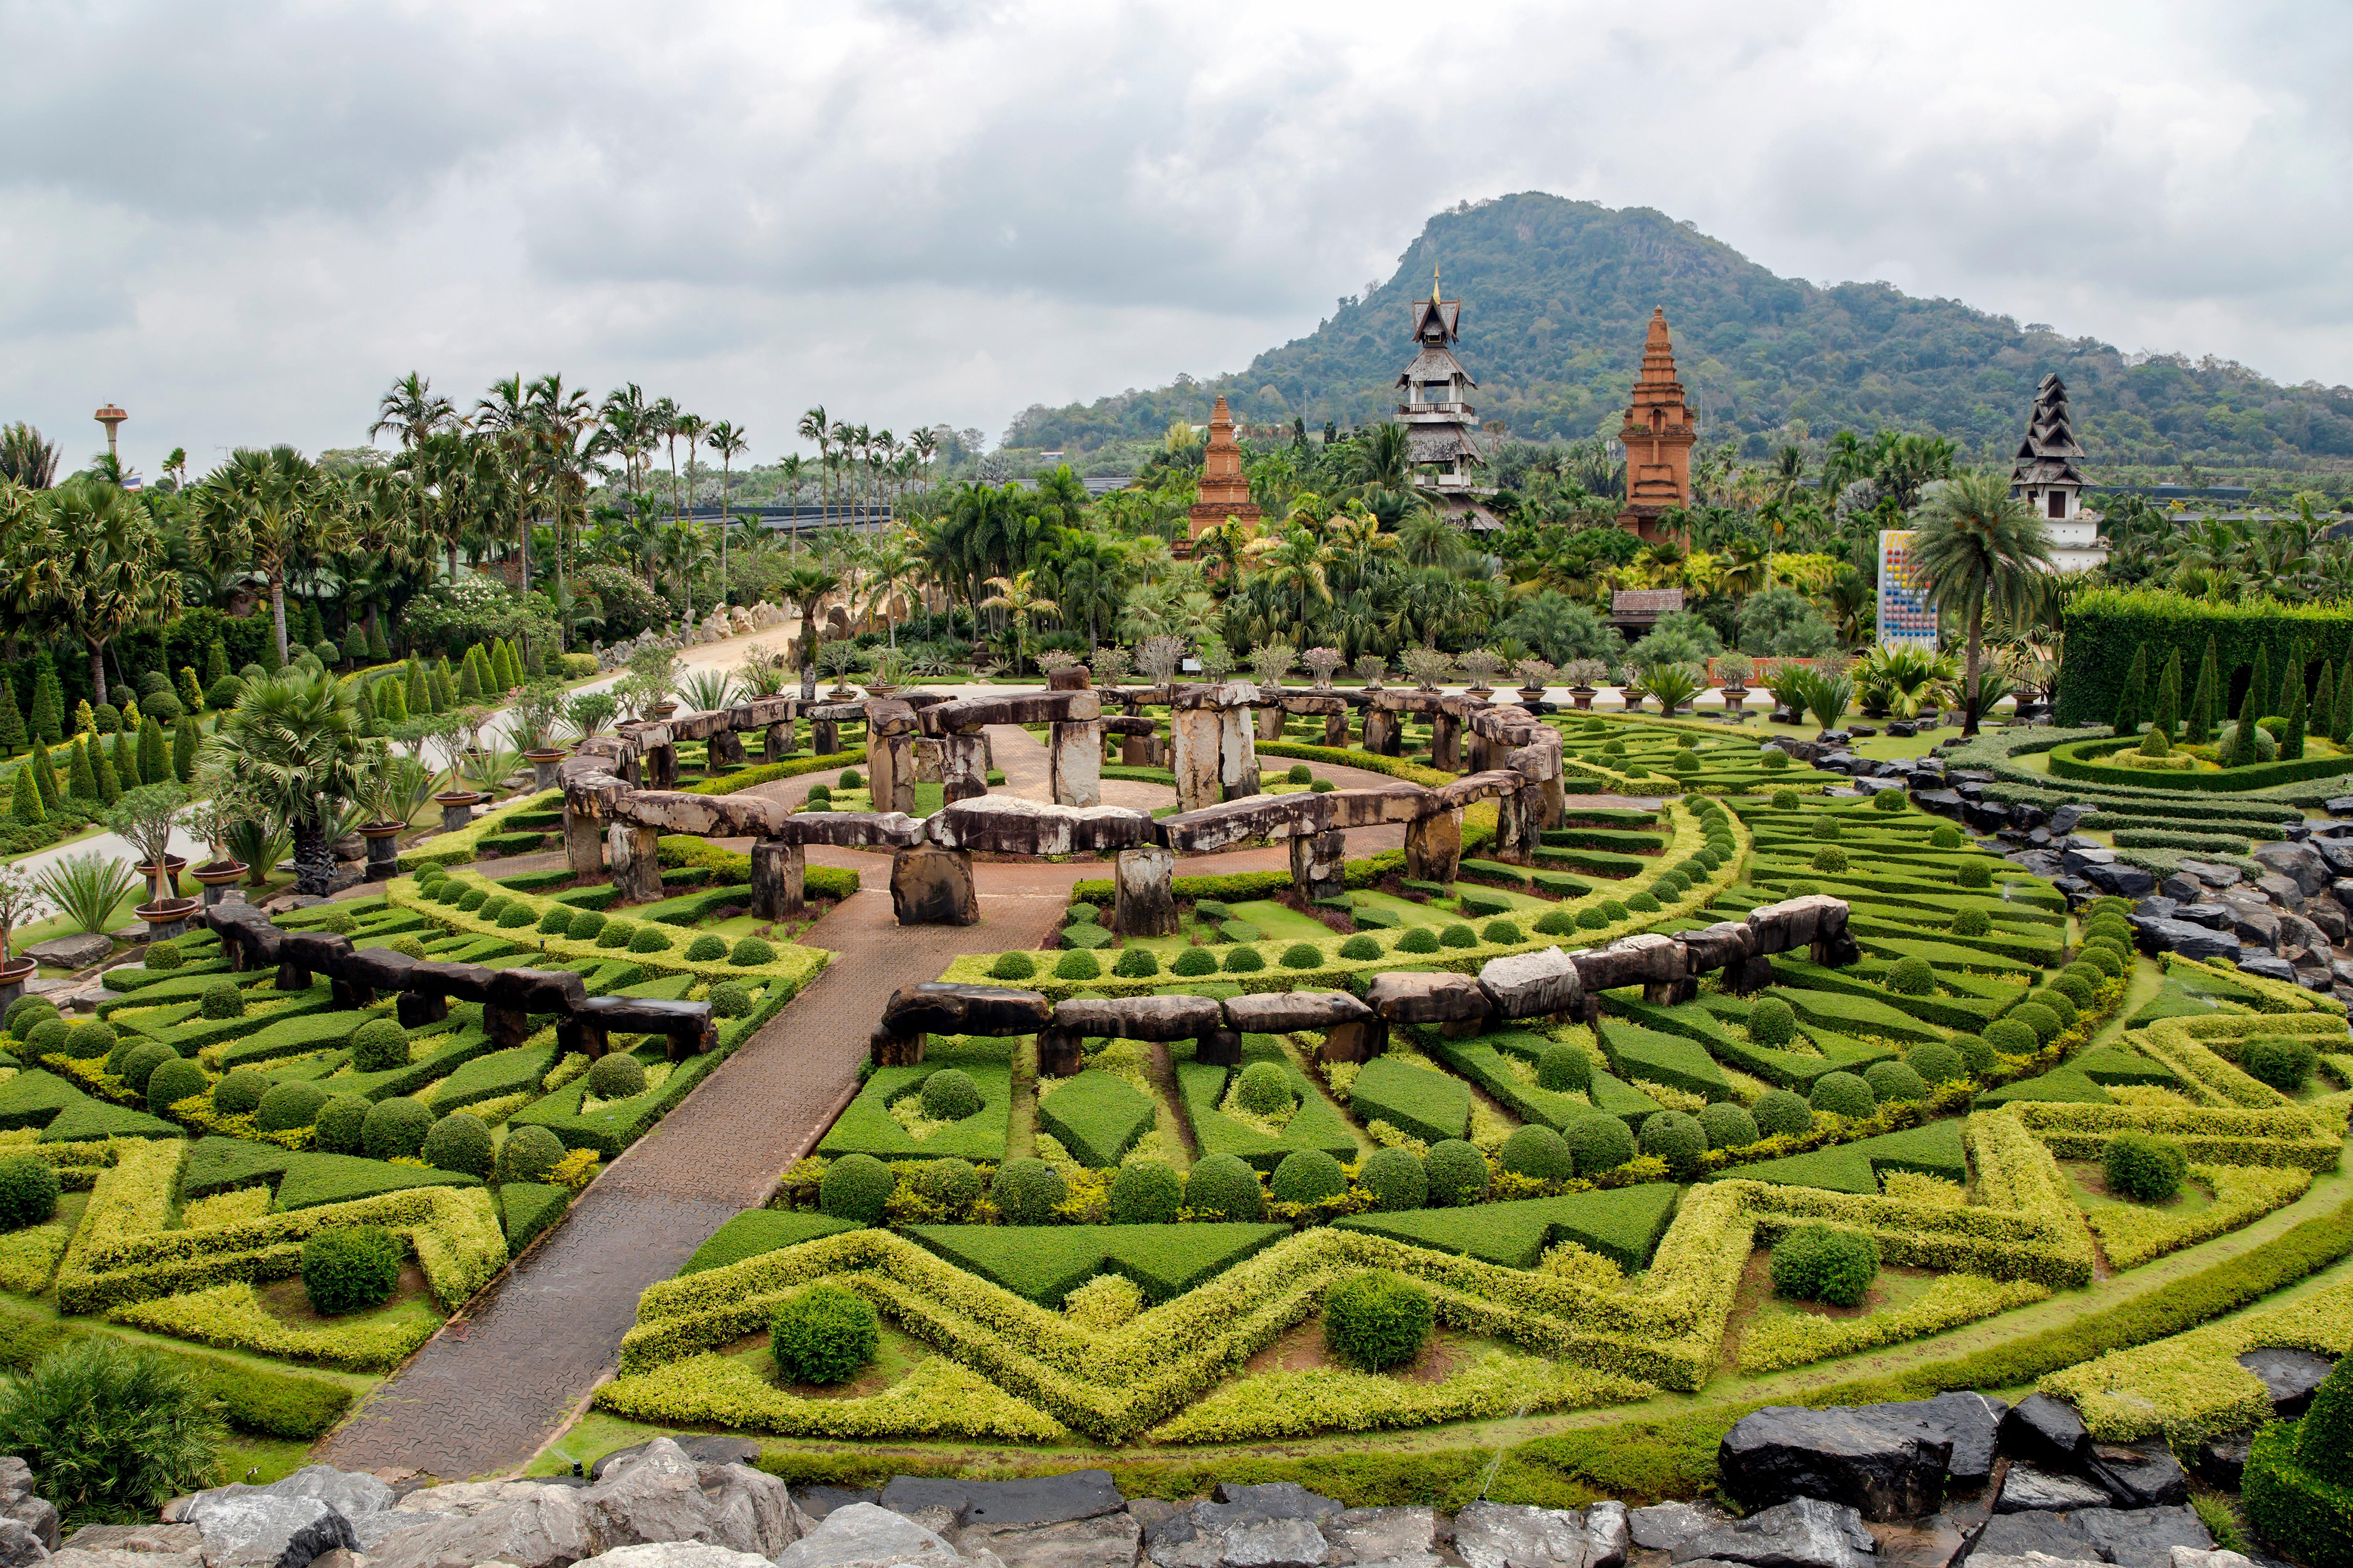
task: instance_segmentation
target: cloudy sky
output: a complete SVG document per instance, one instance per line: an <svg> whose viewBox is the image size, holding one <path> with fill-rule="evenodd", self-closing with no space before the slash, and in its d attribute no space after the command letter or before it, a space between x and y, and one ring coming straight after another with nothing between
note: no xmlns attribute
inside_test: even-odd
<svg viewBox="0 0 2353 1568"><path fill-rule="evenodd" d="M1392 268L1433 209L1522 189L1666 210L1789 276L1884 280L2138 348L2222 354L2288 381L2353 382L2351 8L2337 0L1786 4L1765 0L1447 5L953 4L946 0L765 4L127 3L0 4L0 420L33 419L78 459L100 442L89 412L109 398L130 409L126 457L148 472L176 444L201 472L230 445L288 439L311 449L360 442L383 387L411 368L469 402L495 376L556 371L598 393L625 379L750 429L755 458L780 456L803 407L902 431L940 421L997 434L1018 410L1238 367Z"/></svg>

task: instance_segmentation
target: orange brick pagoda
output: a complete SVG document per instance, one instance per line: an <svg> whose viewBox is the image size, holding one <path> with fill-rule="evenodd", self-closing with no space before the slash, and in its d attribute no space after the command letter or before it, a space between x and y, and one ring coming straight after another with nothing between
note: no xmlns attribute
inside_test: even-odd
<svg viewBox="0 0 2353 1568"><path fill-rule="evenodd" d="M1664 536L1658 520L1663 512L1691 504L1690 452L1696 439L1693 416L1679 380L1663 308L1655 308L1648 330L1642 363L1620 437L1627 455L1627 503L1618 519L1620 526L1648 541Z"/></svg>
<svg viewBox="0 0 2353 1568"><path fill-rule="evenodd" d="M1261 520L1261 511L1251 502L1249 484L1241 469L1241 456L1235 432L1235 426L1224 395L1216 399L1209 425L1203 473L1197 490L1197 500L1189 510L1189 539L1197 539L1208 530L1221 526L1230 517L1250 529Z"/></svg>

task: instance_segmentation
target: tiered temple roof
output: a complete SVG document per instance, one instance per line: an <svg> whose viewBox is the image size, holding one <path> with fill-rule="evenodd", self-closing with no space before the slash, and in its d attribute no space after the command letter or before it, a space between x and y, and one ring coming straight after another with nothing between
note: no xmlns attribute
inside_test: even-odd
<svg viewBox="0 0 2353 1568"><path fill-rule="evenodd" d="M2015 489L2056 485L2082 488L2087 481L2073 461L2085 455L2073 430L2066 390L2059 375L2047 373L2038 386L2026 436L2017 453L2012 479Z"/></svg>
<svg viewBox="0 0 2353 1568"><path fill-rule="evenodd" d="M1669 510L1690 504L1690 450L1696 438L1693 414L1678 377L1669 330L1662 308L1655 308L1648 328L1641 373L1634 385L1620 438L1627 451L1627 506L1619 517L1620 525L1648 540L1660 536L1658 518Z"/></svg>
<svg viewBox="0 0 2353 1568"><path fill-rule="evenodd" d="M1224 395L1215 400L1208 428L1203 473L1197 489L1197 501L1189 510L1189 538L1197 539L1231 518L1249 528L1261 521L1261 512L1251 501L1249 483L1242 471L1241 458L1233 420Z"/></svg>
<svg viewBox="0 0 2353 1568"><path fill-rule="evenodd" d="M1402 390L1396 418L1407 426L1412 459L1417 466L1432 465L1443 470L1417 480L1443 489L1469 489L1486 464L1486 448L1478 435L1475 411L1466 397L1477 385L1450 347L1459 340L1461 301L1442 300L1435 269L1431 295L1411 305L1411 332L1418 347L1415 358L1394 384Z"/></svg>

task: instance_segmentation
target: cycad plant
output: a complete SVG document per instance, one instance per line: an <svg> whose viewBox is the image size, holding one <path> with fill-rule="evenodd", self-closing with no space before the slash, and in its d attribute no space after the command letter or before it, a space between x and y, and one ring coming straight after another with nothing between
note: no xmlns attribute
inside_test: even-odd
<svg viewBox="0 0 2353 1568"><path fill-rule="evenodd" d="M211 1398L155 1352L95 1336L63 1345L0 1384L0 1445L35 1467L45 1496L56 1504L66 1526L151 1520L165 1501L212 1485L224 1435Z"/></svg>
<svg viewBox="0 0 2353 1568"><path fill-rule="evenodd" d="M34 890L58 908L77 931L101 935L111 928L114 909L137 889L138 880L122 859L94 853L68 857L44 868L35 879Z"/></svg>
<svg viewBox="0 0 2353 1568"><path fill-rule="evenodd" d="M1696 696L1704 688L1702 678L1692 666L1680 662L1666 661L1642 666L1638 673L1641 689L1660 701L1662 714L1671 716L1683 705Z"/></svg>
<svg viewBox="0 0 2353 1568"><path fill-rule="evenodd" d="M699 711L709 711L728 708L735 700L736 681L729 672L720 669L701 669L685 676L679 683L679 692L688 709Z"/></svg>
<svg viewBox="0 0 2353 1568"><path fill-rule="evenodd" d="M353 794L368 749L359 731L352 689L330 676L292 673L276 679L255 682L224 719L211 743L214 765L283 820L293 839L297 892L323 897L335 872L331 828Z"/></svg>
<svg viewBox="0 0 2353 1568"><path fill-rule="evenodd" d="M1836 728L1854 698L1854 681L1849 674L1827 673L1817 668L1800 671L1789 680L1787 689L1795 704L1812 715L1824 732Z"/></svg>

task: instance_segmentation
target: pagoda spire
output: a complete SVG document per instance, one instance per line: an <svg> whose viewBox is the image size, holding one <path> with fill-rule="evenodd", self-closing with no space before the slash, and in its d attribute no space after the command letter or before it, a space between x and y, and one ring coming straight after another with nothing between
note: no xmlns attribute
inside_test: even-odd
<svg viewBox="0 0 2353 1568"><path fill-rule="evenodd" d="M1670 331L1662 307L1655 307L1647 330L1641 370L1633 387L1620 437L1627 451L1627 504L1618 519L1620 525L1647 541L1662 537L1658 519L1667 511L1690 504L1690 451L1696 439L1694 417L1677 373Z"/></svg>
<svg viewBox="0 0 2353 1568"><path fill-rule="evenodd" d="M1188 513L1189 539L1197 539L1210 530L1222 526L1230 517L1249 529L1261 521L1261 510L1252 503L1248 480L1244 476L1235 425L1224 395L1216 397L1208 426L1202 477L1197 488L1197 500Z"/></svg>
<svg viewBox="0 0 2353 1568"><path fill-rule="evenodd" d="M2042 376L2031 408L2026 433L2017 452L2011 480L2013 496L2026 500L2045 521L2071 521L2081 516L2081 491L2088 481L2074 461L2086 454L2073 433L2066 387L2055 372Z"/></svg>

